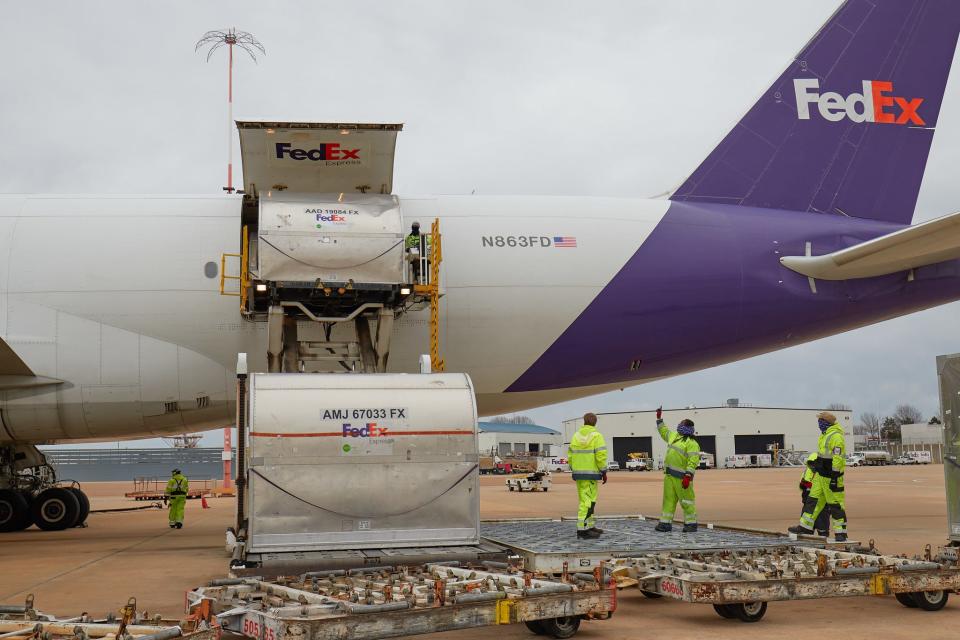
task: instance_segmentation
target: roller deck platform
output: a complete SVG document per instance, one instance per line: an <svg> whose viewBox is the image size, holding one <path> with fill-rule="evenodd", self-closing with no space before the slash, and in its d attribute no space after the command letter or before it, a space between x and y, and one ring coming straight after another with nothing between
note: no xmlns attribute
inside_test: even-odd
<svg viewBox="0 0 960 640"><path fill-rule="evenodd" d="M703 526L695 533L681 533L682 526L675 526L673 532L665 533L654 531L657 521L630 517L598 518L598 527L605 531L599 539L585 540L576 538L576 522L572 520L531 519L525 520L487 521L481 523L481 536L487 542L503 546L522 558L526 569L547 573L559 573L565 569L588 569L615 558L636 556L648 553L683 551L703 552L721 550L768 548L797 543L795 539L777 533L733 528ZM825 546L822 538L813 538L803 542L809 546Z"/></svg>

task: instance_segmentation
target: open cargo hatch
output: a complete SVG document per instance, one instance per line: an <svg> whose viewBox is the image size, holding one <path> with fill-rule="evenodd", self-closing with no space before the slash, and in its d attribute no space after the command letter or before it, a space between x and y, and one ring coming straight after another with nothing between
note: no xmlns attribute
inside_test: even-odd
<svg viewBox="0 0 960 640"><path fill-rule="evenodd" d="M292 122L237 121L240 139L244 187L247 196L257 197L260 191L289 191L299 193L354 193L391 194L397 132L402 130L403 124L314 123Z"/></svg>

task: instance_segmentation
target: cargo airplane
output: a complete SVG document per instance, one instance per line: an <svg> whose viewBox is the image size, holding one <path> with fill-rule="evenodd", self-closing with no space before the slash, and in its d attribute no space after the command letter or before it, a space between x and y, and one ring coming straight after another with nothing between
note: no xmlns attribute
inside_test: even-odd
<svg viewBox="0 0 960 640"><path fill-rule="evenodd" d="M596 197L398 197L404 223L440 219L444 249L441 329L447 369L471 374L481 414L518 410L634 385L767 353L960 299L960 212L910 226L960 32L960 4L952 0L850 0L841 6L693 173L668 198L651 200ZM234 421L233 371L238 352L251 353L253 368L264 368L265 325L240 318L236 299L218 295L220 255L240 250L241 196L0 196L0 529L22 528L35 519L47 529L70 520L68 499L48 488L35 444L145 437L228 426ZM423 311L400 316L394 328L389 370L413 370L427 343L427 313ZM276 142L277 163L329 163L322 153L300 148L296 136ZM335 166L358 161L357 150L330 147Z"/></svg>

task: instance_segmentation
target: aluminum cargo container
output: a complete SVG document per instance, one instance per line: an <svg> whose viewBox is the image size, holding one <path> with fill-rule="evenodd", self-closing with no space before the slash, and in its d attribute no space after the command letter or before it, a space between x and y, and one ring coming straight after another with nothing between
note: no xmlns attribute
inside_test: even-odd
<svg viewBox="0 0 960 640"><path fill-rule="evenodd" d="M251 374L249 379L247 481L248 553L457 545L479 544L479 492L475 397L472 383L466 374L290 374Z"/></svg>
<svg viewBox="0 0 960 640"><path fill-rule="evenodd" d="M956 543L960 543L960 353L956 354L938 356L937 361L943 429L943 462L944 466L949 538Z"/></svg>
<svg viewBox="0 0 960 640"><path fill-rule="evenodd" d="M258 269L256 275L260 280L271 281L314 282L319 279L324 282L389 285L398 285L404 281L403 255L405 234L398 199L391 195L337 194L292 194L284 192L260 193L257 245Z"/></svg>

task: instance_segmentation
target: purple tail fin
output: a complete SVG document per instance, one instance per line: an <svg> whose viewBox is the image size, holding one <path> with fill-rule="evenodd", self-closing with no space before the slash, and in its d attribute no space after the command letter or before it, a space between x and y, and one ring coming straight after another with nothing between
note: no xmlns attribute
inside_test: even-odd
<svg viewBox="0 0 960 640"><path fill-rule="evenodd" d="M960 30L960 0L848 0L837 10L776 81L670 199L676 200L714 202L845 215L908 224L912 219Z"/></svg>

